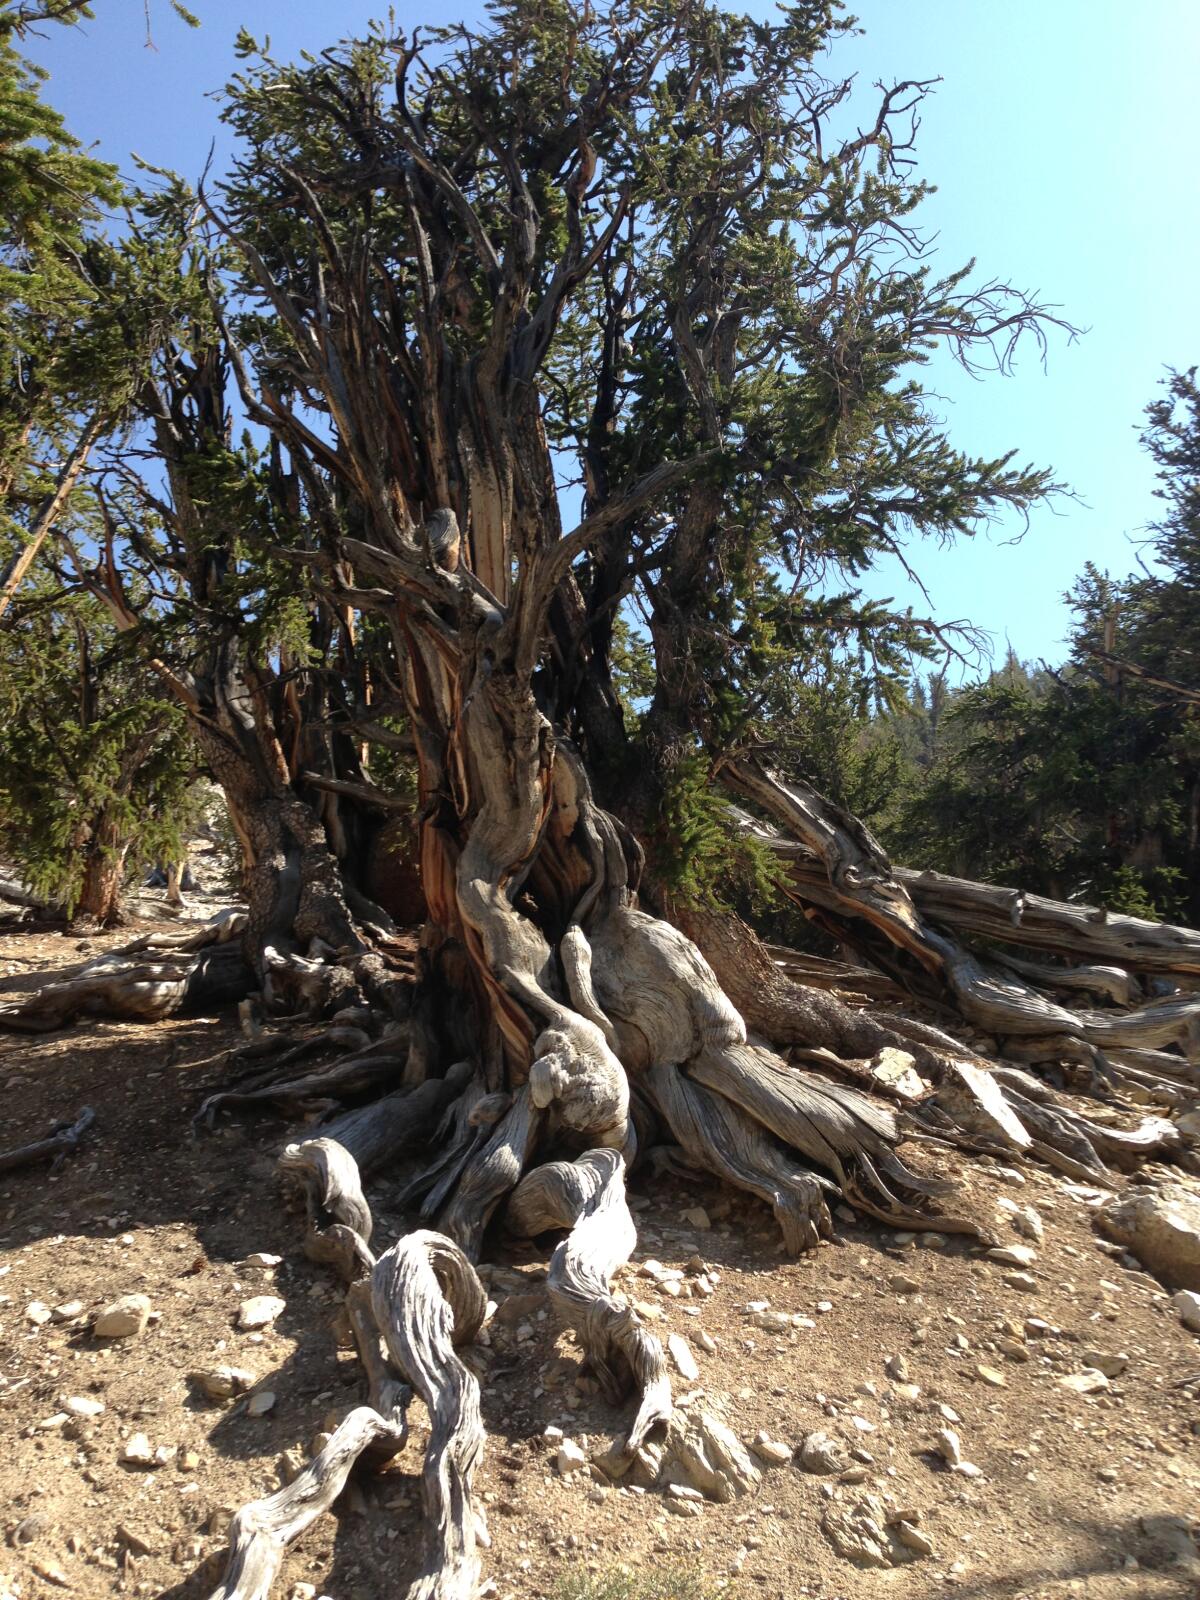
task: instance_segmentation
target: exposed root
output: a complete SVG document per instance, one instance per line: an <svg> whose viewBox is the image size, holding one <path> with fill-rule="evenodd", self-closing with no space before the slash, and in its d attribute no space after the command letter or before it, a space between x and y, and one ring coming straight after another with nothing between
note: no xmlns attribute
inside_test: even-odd
<svg viewBox="0 0 1200 1600"><path fill-rule="evenodd" d="M423 1476L426 1546L424 1572L409 1590L408 1600L472 1600L478 1583L477 1533L484 1529L482 1508L473 1496L473 1477L487 1438L480 1417L478 1381L459 1359L453 1347L472 1343L482 1326L486 1310L485 1292L469 1261L452 1242L435 1233L422 1231L406 1236L380 1258L371 1277L371 1297L375 1318L394 1365L412 1384L427 1406L431 1423Z"/></svg>
<svg viewBox="0 0 1200 1600"><path fill-rule="evenodd" d="M824 1190L834 1185L814 1174L802 1172L752 1118L718 1094L712 1093L675 1068L659 1067L644 1075L640 1084L686 1154L701 1168L765 1200L773 1209L789 1253L794 1255L815 1247L819 1239L833 1232Z"/></svg>
<svg viewBox="0 0 1200 1600"><path fill-rule="evenodd" d="M310 1259L335 1265L346 1280L351 1282L369 1272L375 1261L368 1245L374 1225L371 1212L362 1190L358 1165L343 1145L331 1138L321 1138L287 1146L278 1160L282 1171L304 1182L310 1224L303 1247Z"/></svg>
<svg viewBox="0 0 1200 1600"><path fill-rule="evenodd" d="M95 1121L95 1111L90 1107L84 1107L74 1123L59 1123L46 1138L0 1153L0 1173L11 1171L49 1159L56 1167L66 1155L75 1151L84 1135Z"/></svg>
<svg viewBox="0 0 1200 1600"><path fill-rule="evenodd" d="M400 1056L376 1054L354 1058L297 1078L271 1081L261 1087L220 1091L206 1098L194 1118L213 1126L219 1110L261 1104L270 1104L292 1110L301 1110L335 1103L343 1096L361 1093L398 1076L405 1062Z"/></svg>
<svg viewBox="0 0 1200 1600"><path fill-rule="evenodd" d="M403 1418L386 1418L369 1405L353 1410L340 1425L316 1458L286 1487L237 1511L230 1525L230 1558L223 1578L210 1600L266 1600L281 1568L288 1547L317 1517L330 1508L342 1491L352 1468L369 1447L382 1441L394 1452L404 1447L408 1429Z"/></svg>
<svg viewBox="0 0 1200 1600"><path fill-rule="evenodd" d="M509 1202L505 1220L512 1231L528 1236L564 1226L572 1231L553 1253L548 1274L548 1293L564 1325L574 1329L589 1364L609 1402L617 1405L635 1385L642 1396L625 1445L628 1453L639 1449L656 1425L670 1418L672 1407L670 1382L661 1343L642 1324L630 1304L612 1294L611 1279L616 1268L628 1260L636 1243L636 1230L626 1202L623 1158L613 1150L587 1151L573 1163L557 1162L537 1167L523 1179Z"/></svg>
<svg viewBox="0 0 1200 1600"><path fill-rule="evenodd" d="M536 1145L543 1117L533 1104L529 1089L526 1085L518 1090L508 1111L500 1120L480 1153L467 1165L453 1197L440 1218L441 1229L455 1240L470 1259L477 1259L487 1224L500 1201L515 1187Z"/></svg>

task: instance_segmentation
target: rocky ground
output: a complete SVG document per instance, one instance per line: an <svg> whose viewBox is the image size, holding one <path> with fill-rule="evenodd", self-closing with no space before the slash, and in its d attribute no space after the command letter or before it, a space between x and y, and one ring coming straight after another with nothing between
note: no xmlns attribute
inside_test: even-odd
<svg viewBox="0 0 1200 1600"><path fill-rule="evenodd" d="M489 1437L480 1479L490 1523L486 1594L549 1597L572 1571L698 1567L740 1596L842 1600L951 1593L979 1600L1166 1600L1200 1595L1194 1519L1200 1507L1200 1344L1165 1286L1092 1226L1105 1195L1028 1164L1017 1172L983 1160L964 1170L968 1206L996 1220L1007 1254L998 1257L963 1239L899 1234L841 1213L836 1240L800 1262L783 1260L767 1209L719 1186L642 1176L632 1186L641 1242L623 1287L669 1343L679 1404L725 1420L762 1474L750 1493L727 1504L653 1488L644 1465L615 1479L601 1464L625 1417L600 1400L544 1300L545 1249L490 1242L488 1280L497 1308L477 1357ZM97 1022L35 1040L0 1034L1 1149L29 1141L89 1103L98 1115L80 1151L57 1170L31 1169L0 1178L0 1600L66 1590L89 1596L137 1594L200 1600L219 1575L231 1509L280 1485L362 1390L332 1279L300 1253L301 1217L279 1185L273 1159L294 1126L272 1112L197 1132L190 1121L201 1099L224 1083L237 1027L225 1016L138 1026ZM402 1595L420 1551L419 1473L426 1434L418 1424L407 1450L378 1478L360 1478L289 1554L277 1595L365 1600ZM129 935L90 939L18 930L0 933L0 995L12 997ZM403 1229L390 1178L370 1188L380 1246Z"/></svg>

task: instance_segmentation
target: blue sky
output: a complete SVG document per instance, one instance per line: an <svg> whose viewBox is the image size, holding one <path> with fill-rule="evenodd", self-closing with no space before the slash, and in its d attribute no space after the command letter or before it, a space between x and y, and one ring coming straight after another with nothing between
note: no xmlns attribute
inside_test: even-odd
<svg viewBox="0 0 1200 1600"><path fill-rule="evenodd" d="M839 43L826 67L830 74L858 73L865 108L875 79L942 78L923 110L918 146L921 173L939 188L923 211L924 230L938 237L937 265L950 269L975 256L979 274L1034 289L1087 332L1073 345L1053 337L1046 371L1031 344L1013 376L971 379L945 359L924 370L959 447L992 456L1014 447L1020 459L1051 465L1080 499L1037 511L1019 544L1020 524L1001 524L948 551L928 546L911 552L940 620L968 619L1027 658L1061 659L1068 616L1060 598L1087 559L1117 574L1131 569L1138 533L1154 514L1152 471L1136 439L1140 416L1165 367L1200 363L1200 222L1192 154L1200 143L1200 2L1153 0L1137 10L1115 0L1008 0L1002 8L974 0L863 0L853 8L866 34ZM130 152L195 177L221 132L209 93L233 71L232 39L243 24L285 58L353 32L383 8L344 0L334 8L313 0L190 0L204 24L197 33L182 26L164 0L151 0L152 48L148 48L142 0L96 0L98 18L75 31L53 29L29 51L51 74L48 96L78 135L128 171ZM879 570L867 590L927 609L899 571ZM399 27L446 19L446 13L404 0L395 13ZM482 10L473 2L462 14L469 21Z"/></svg>

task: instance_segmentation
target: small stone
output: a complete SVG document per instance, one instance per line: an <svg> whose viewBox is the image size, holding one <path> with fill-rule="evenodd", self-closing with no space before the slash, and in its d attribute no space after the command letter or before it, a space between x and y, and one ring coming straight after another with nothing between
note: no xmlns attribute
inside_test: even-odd
<svg viewBox="0 0 1200 1600"><path fill-rule="evenodd" d="M820 1475L829 1475L845 1471L850 1466L847 1448L841 1440L824 1432L815 1432L806 1436L800 1445L800 1464L805 1471Z"/></svg>
<svg viewBox="0 0 1200 1600"><path fill-rule="evenodd" d="M945 1462L952 1467L957 1467L962 1463L961 1442L959 1435L952 1429L938 1430L935 1436L935 1449Z"/></svg>
<svg viewBox="0 0 1200 1600"><path fill-rule="evenodd" d="M1090 1368L1086 1368L1080 1372L1066 1375L1058 1380L1059 1386L1077 1394L1086 1395L1108 1389L1110 1380L1103 1372Z"/></svg>
<svg viewBox="0 0 1200 1600"><path fill-rule="evenodd" d="M68 1411L77 1416L86 1417L94 1417L104 1412L105 1404L102 1400L89 1396L71 1396L66 1399L64 1403Z"/></svg>
<svg viewBox="0 0 1200 1600"><path fill-rule="evenodd" d="M1082 1356L1084 1366L1102 1373L1109 1378L1117 1377L1128 1367L1130 1357L1124 1353L1105 1352L1094 1349L1086 1349Z"/></svg>
<svg viewBox="0 0 1200 1600"><path fill-rule="evenodd" d="M1031 1274L1023 1272L1011 1272L1003 1275L1003 1282L1010 1287L1022 1291L1033 1291L1037 1289L1037 1281Z"/></svg>
<svg viewBox="0 0 1200 1600"><path fill-rule="evenodd" d="M672 1483L667 1486L666 1494L669 1499L694 1503L702 1503L704 1498L703 1493L691 1486Z"/></svg>
<svg viewBox="0 0 1200 1600"><path fill-rule="evenodd" d="M671 1333L667 1340L667 1347L672 1360L679 1373L689 1382L695 1382L699 1377L699 1367L687 1340L677 1333Z"/></svg>
<svg viewBox="0 0 1200 1600"><path fill-rule="evenodd" d="M833 1302L826 1300L817 1301L815 1308L818 1313L825 1314L829 1313L834 1309Z"/></svg>
<svg viewBox="0 0 1200 1600"><path fill-rule="evenodd" d="M53 1306L51 1314L54 1321L61 1324L73 1321L82 1316L85 1310L84 1302L80 1300L73 1300Z"/></svg>
<svg viewBox="0 0 1200 1600"><path fill-rule="evenodd" d="M1200 1294L1189 1290L1182 1290L1171 1296L1171 1304L1175 1309L1184 1327L1191 1331L1200 1333Z"/></svg>
<svg viewBox="0 0 1200 1600"><path fill-rule="evenodd" d="M245 1258L243 1265L248 1267L267 1268L274 1268L281 1264L283 1259L281 1255L264 1252L255 1252Z"/></svg>
<svg viewBox="0 0 1200 1600"><path fill-rule="evenodd" d="M899 1382L909 1382L911 1375L907 1361L903 1354L897 1354L888 1358L885 1363L885 1371L890 1378Z"/></svg>
<svg viewBox="0 0 1200 1600"><path fill-rule="evenodd" d="M251 1297L241 1303L238 1315L238 1327L244 1331L262 1328L272 1324L285 1308L286 1301L277 1296L264 1295Z"/></svg>
<svg viewBox="0 0 1200 1600"><path fill-rule="evenodd" d="M717 1343L704 1329L696 1328L692 1336L696 1344L707 1353L714 1353L717 1348Z"/></svg>
<svg viewBox="0 0 1200 1600"><path fill-rule="evenodd" d="M257 1417L265 1414L273 1408L276 1402L276 1393L268 1389L259 1391L252 1395L248 1401L246 1409L248 1415Z"/></svg>
<svg viewBox="0 0 1200 1600"><path fill-rule="evenodd" d="M894 1393L897 1399L909 1404L915 1404L919 1399L922 1391L919 1385L908 1383L895 1384Z"/></svg>
<svg viewBox="0 0 1200 1600"><path fill-rule="evenodd" d="M1007 1380L1000 1370L980 1363L975 1370L979 1379L991 1386L998 1388L1007 1386Z"/></svg>
<svg viewBox="0 0 1200 1600"><path fill-rule="evenodd" d="M998 1347L1008 1360L1018 1363L1027 1362L1030 1358L1029 1349L1023 1341L1013 1338L1005 1338L998 1341Z"/></svg>
<svg viewBox="0 0 1200 1600"><path fill-rule="evenodd" d="M194 1449L188 1448L181 1451L177 1459L177 1466L180 1471L186 1473L194 1472L199 1467L200 1461L200 1454Z"/></svg>
<svg viewBox="0 0 1200 1600"><path fill-rule="evenodd" d="M98 1337L116 1339L139 1336L146 1328L152 1309L150 1299L142 1294L132 1294L121 1297L104 1308L97 1316L93 1325L93 1333Z"/></svg>
<svg viewBox="0 0 1200 1600"><path fill-rule="evenodd" d="M154 1452L146 1434L138 1432L132 1435L125 1441L120 1454L120 1460L125 1464L141 1466L149 1466L154 1464Z"/></svg>
<svg viewBox="0 0 1200 1600"><path fill-rule="evenodd" d="M25 1314L28 1321L37 1326L42 1326L50 1321L52 1316L51 1310L43 1301L34 1301L27 1306Z"/></svg>
<svg viewBox="0 0 1200 1600"><path fill-rule="evenodd" d="M562 1428L554 1425L547 1425L543 1430L542 1438L548 1443L558 1444L562 1442L565 1436L564 1432Z"/></svg>
<svg viewBox="0 0 1200 1600"><path fill-rule="evenodd" d="M227 1400L248 1390L256 1381L255 1375L247 1370L226 1366L197 1371L190 1374L190 1381L203 1392L206 1397L216 1400Z"/></svg>
<svg viewBox="0 0 1200 1600"><path fill-rule="evenodd" d="M135 1554L145 1556L150 1556L156 1553L157 1547L150 1539L125 1524L117 1524L116 1531L117 1537L120 1542Z"/></svg>
<svg viewBox="0 0 1200 1600"><path fill-rule="evenodd" d="M900 1295L910 1295L919 1292L920 1285L916 1280L904 1274L898 1273L890 1276L888 1280L889 1287L896 1293Z"/></svg>
<svg viewBox="0 0 1200 1600"><path fill-rule="evenodd" d="M563 1478L588 1467L588 1457L579 1445L570 1439L564 1439L557 1452L556 1463L558 1472Z"/></svg>
<svg viewBox="0 0 1200 1600"><path fill-rule="evenodd" d="M783 1465L791 1460L792 1450L789 1445L772 1439L761 1429L754 1437L751 1447L759 1457L770 1465Z"/></svg>
<svg viewBox="0 0 1200 1600"><path fill-rule="evenodd" d="M1022 1245L1012 1245L993 1248L987 1251L987 1259L1002 1265L1018 1268L1027 1268L1033 1265L1038 1257L1032 1246Z"/></svg>
<svg viewBox="0 0 1200 1600"><path fill-rule="evenodd" d="M1018 1207L1013 1211L1011 1219L1014 1229L1024 1237L1040 1243L1044 1237L1044 1225L1038 1212L1031 1206Z"/></svg>
<svg viewBox="0 0 1200 1600"><path fill-rule="evenodd" d="M918 1241L924 1248L934 1250L941 1250L947 1247L948 1240L945 1235L933 1232L920 1235Z"/></svg>
<svg viewBox="0 0 1200 1600"><path fill-rule="evenodd" d="M74 1587L59 1563L50 1557L35 1557L31 1562L32 1569L41 1578L55 1586L68 1589Z"/></svg>
<svg viewBox="0 0 1200 1600"><path fill-rule="evenodd" d="M909 1522L902 1519L895 1524L895 1533L901 1544L918 1555L929 1556L934 1552L933 1542L926 1533Z"/></svg>
<svg viewBox="0 0 1200 1600"><path fill-rule="evenodd" d="M708 1211L702 1206L696 1206L684 1211L681 1216L683 1220L700 1231L709 1231L712 1225Z"/></svg>

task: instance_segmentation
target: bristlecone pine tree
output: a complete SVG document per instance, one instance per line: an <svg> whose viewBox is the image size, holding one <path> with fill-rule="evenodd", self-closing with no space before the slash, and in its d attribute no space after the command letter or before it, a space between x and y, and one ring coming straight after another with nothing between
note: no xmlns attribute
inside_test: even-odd
<svg viewBox="0 0 1200 1600"><path fill-rule="evenodd" d="M927 1167L939 1145L1039 1153L1071 1173L1101 1174L1179 1145L1172 1123L1088 1119L1062 1093L929 1024L840 999L851 969L769 951L727 906L730 878L770 880L893 980L970 1024L972 1046L1082 1071L1113 1096L1134 1079L1169 1094L1193 1079L1198 1002L1177 996L1142 1006L1140 975L1200 971L1200 934L894 869L870 834L802 781L773 772L758 720L768 678L839 640L887 669L931 627L855 596L853 577L916 535L963 536L995 510L1029 507L1055 488L1047 472L956 451L910 373L939 344L971 364L1006 363L1017 340L1044 338L1049 313L1006 285L933 274L914 228L923 185L910 174L919 83L898 83L851 133L850 88L815 65L841 27L830 4L807 0L762 23L699 4L506 0L486 27L395 40L382 30L293 68L267 59L247 36L224 112L241 150L229 180L196 204L174 180L147 207L140 241L178 254L176 335L162 343L138 400L160 476L111 459L141 509L112 515L102 561L78 574L155 661L227 796L250 873L245 953L268 1010L341 1011L331 1044L388 1022L378 1045L278 1097L396 1084L284 1154L312 1195L312 1249L343 1266L372 1394L295 1484L237 1518L223 1596L265 1594L287 1541L333 1499L357 1453L399 1448L401 1377L430 1404L429 1569L415 1593L467 1597L479 1576L471 1476L482 1442L476 1381L451 1348L474 1337L485 1307L470 1261L497 1211L519 1233L570 1228L551 1265L550 1289L611 1396L638 1389L630 1450L665 1428L665 1451L725 1498L754 1472L729 1430L672 1408L661 1348L608 1282L635 1242L624 1190L626 1168L655 1145L766 1200L793 1252L829 1233L831 1195L895 1225L981 1232ZM413 806L425 913L415 986L397 969L371 866L390 812ZM375 1261L360 1174L419 1146L427 1155L407 1194L440 1232L411 1234ZM934 1087L907 1110L874 1093L870 1058L899 1045ZM613 652L629 653L631 616L649 703L623 705ZM1015 971L967 949L959 933L1044 952ZM1126 1002L1078 1011L1050 995L1062 988ZM142 607L128 574L160 575ZM921 1132L925 1171L897 1147Z"/></svg>

